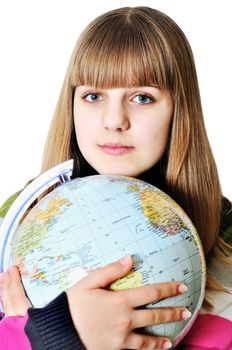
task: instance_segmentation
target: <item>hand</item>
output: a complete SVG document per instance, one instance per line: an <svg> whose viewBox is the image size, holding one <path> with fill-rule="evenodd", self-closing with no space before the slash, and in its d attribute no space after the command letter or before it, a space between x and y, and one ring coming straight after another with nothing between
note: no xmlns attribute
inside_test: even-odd
<svg viewBox="0 0 232 350"><path fill-rule="evenodd" d="M8 272L4 272L0 274L1 282L1 297L4 310L6 316L24 316L31 305L30 301L26 297L21 280L18 268L16 266L12 266Z"/></svg>
<svg viewBox="0 0 232 350"><path fill-rule="evenodd" d="M105 289L112 282L124 276L132 269L133 263L133 259L129 256L120 261L110 264L103 268L96 270L81 280L68 290L67 294L71 316L76 329L81 339L87 350L108 350L137 349L166 349L172 346L169 339L165 337L140 334L135 330L138 328L156 324L177 321L186 319L186 309L182 307L171 308L171 307L151 309L137 308L156 301L183 293L185 288L180 282L173 282L154 284L127 290L117 291L113 291Z"/></svg>

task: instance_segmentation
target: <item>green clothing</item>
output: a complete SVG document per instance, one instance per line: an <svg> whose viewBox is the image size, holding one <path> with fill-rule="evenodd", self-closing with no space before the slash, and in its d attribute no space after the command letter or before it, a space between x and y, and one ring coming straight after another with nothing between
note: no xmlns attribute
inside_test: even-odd
<svg viewBox="0 0 232 350"><path fill-rule="evenodd" d="M10 197L6 200L0 208L0 218L4 218L11 206L21 192L22 191L19 191L15 193Z"/></svg>

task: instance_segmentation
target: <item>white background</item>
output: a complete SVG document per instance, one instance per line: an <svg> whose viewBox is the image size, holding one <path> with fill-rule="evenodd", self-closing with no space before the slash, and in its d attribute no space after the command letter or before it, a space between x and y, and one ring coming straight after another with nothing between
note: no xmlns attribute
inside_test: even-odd
<svg viewBox="0 0 232 350"><path fill-rule="evenodd" d="M230 1L198 0L193 1L179 0L120 0L100 0L96 1L68 0L0 0L0 162L0 203L39 173L43 146L71 53L77 38L86 25L97 16L106 11L117 7L145 5L159 9L174 19L184 31L190 42L194 53L198 74L206 125L213 152L217 163L224 194L232 199L231 172L232 174L231 147L232 119L231 105L232 99L232 60L231 39L232 33Z"/></svg>

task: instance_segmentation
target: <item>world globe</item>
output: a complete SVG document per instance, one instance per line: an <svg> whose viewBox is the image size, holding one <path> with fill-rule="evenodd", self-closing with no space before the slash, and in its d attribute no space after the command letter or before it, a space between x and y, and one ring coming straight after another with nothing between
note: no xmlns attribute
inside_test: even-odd
<svg viewBox="0 0 232 350"><path fill-rule="evenodd" d="M192 325L203 302L205 285L205 264L202 246L196 230L188 217L175 201L159 189L143 181L129 177L119 176L94 175L68 181L57 187L38 202L30 211L14 234L10 244L10 264L18 265L21 275L23 284L28 297L34 307L43 307L63 291L68 289L92 270L106 265L121 258L126 255L132 255L134 263L133 269L129 274L113 283L108 287L112 290L119 290L138 287L143 285L169 281L181 281L188 286L188 291L184 294L162 300L146 306L148 308L184 306L191 311L192 317L188 320L151 326L143 329L148 334L169 336L174 346L180 341Z"/></svg>

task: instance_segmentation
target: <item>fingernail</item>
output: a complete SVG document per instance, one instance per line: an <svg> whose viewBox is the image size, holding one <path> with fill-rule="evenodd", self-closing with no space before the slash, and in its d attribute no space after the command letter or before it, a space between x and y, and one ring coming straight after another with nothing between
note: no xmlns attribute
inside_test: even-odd
<svg viewBox="0 0 232 350"><path fill-rule="evenodd" d="M183 293L185 293L188 289L189 288L185 285L183 284L179 284L181 285L178 285L178 292L182 294Z"/></svg>
<svg viewBox="0 0 232 350"><path fill-rule="evenodd" d="M124 257L120 259L120 263L124 266L128 265L129 264L131 260L131 256L129 255L125 256Z"/></svg>
<svg viewBox="0 0 232 350"><path fill-rule="evenodd" d="M183 311L181 315L183 317L181 318L185 320L189 318L190 318L192 314L191 313L190 311L186 309L186 310Z"/></svg>
<svg viewBox="0 0 232 350"><path fill-rule="evenodd" d="M170 341L165 341L165 343L163 345L163 349L168 349L172 347L172 345Z"/></svg>

